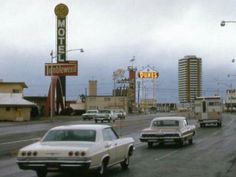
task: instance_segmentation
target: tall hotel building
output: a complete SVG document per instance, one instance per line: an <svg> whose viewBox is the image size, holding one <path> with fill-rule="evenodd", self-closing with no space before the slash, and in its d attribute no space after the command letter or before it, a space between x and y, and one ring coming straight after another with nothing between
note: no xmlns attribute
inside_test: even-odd
<svg viewBox="0 0 236 177"><path fill-rule="evenodd" d="M178 67L178 80L179 98L179 102L182 103L189 103L193 101L195 97L200 96L201 96L202 92L202 59L197 57L193 55L188 55L190 56L185 56L184 58L179 60Z"/></svg>

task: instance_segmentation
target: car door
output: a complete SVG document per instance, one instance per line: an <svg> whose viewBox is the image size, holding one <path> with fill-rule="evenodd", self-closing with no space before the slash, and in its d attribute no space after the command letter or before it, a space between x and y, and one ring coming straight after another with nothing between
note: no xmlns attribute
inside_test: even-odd
<svg viewBox="0 0 236 177"><path fill-rule="evenodd" d="M105 148L107 151L110 157L110 163L108 164L113 164L117 162L117 153L116 155L117 149L117 141L118 137L117 136L111 128L112 127L108 127L108 128L103 129L103 138L105 143L103 144L105 144Z"/></svg>

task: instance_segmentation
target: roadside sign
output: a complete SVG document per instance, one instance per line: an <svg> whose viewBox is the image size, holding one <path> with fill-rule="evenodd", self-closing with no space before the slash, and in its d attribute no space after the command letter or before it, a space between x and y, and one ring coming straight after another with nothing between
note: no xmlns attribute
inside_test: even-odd
<svg viewBox="0 0 236 177"><path fill-rule="evenodd" d="M77 76L78 74L78 62L75 60L71 61L69 61L62 63L46 63L45 66L45 76Z"/></svg>

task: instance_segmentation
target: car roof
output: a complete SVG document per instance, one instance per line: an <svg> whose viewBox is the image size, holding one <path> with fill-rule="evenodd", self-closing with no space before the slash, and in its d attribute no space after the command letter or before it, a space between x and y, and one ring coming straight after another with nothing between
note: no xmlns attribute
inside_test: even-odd
<svg viewBox="0 0 236 177"><path fill-rule="evenodd" d="M49 130L58 130L73 129L81 129L88 130L86 129L93 130L100 130L106 128L111 127L111 126L103 124L77 124L73 125L67 125L55 127Z"/></svg>
<svg viewBox="0 0 236 177"><path fill-rule="evenodd" d="M157 117L153 119L153 121L158 120L185 120L186 118L185 117L175 116L170 116L168 117Z"/></svg>

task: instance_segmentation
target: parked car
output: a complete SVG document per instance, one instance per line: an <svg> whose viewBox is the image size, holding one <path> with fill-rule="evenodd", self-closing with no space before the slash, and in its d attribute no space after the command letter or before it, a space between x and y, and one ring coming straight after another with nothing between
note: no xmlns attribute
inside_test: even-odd
<svg viewBox="0 0 236 177"><path fill-rule="evenodd" d="M103 109L105 110L98 110L100 111L96 114L94 118L96 124L98 121L102 122L106 121L108 122L115 121L116 117L116 116L113 111L108 109Z"/></svg>
<svg viewBox="0 0 236 177"><path fill-rule="evenodd" d="M94 119L94 118L99 111L97 110L88 110L86 113L82 114L82 119L84 120L88 119L89 120Z"/></svg>
<svg viewBox="0 0 236 177"><path fill-rule="evenodd" d="M195 131L196 129L195 125L188 125L188 123L185 117L157 117L159 118L154 118L151 122L150 127L145 129L141 131L140 140L141 142L145 142L147 143L149 148L153 146L153 143L157 143L174 142L180 145L181 147L187 140L189 144L193 144L193 136L195 135Z"/></svg>
<svg viewBox="0 0 236 177"><path fill-rule="evenodd" d="M61 126L50 129L41 140L25 147L19 150L16 163L17 163L20 169L27 170L32 170L36 171L38 177L46 177L48 172L56 172L72 170L76 171L92 169L97 169L100 175L103 175L106 168L119 163L123 169L127 169L130 162L130 157L133 153L134 149L134 139L129 137L124 138L120 138L110 125L106 125L82 124L80 125L73 125Z"/></svg>

